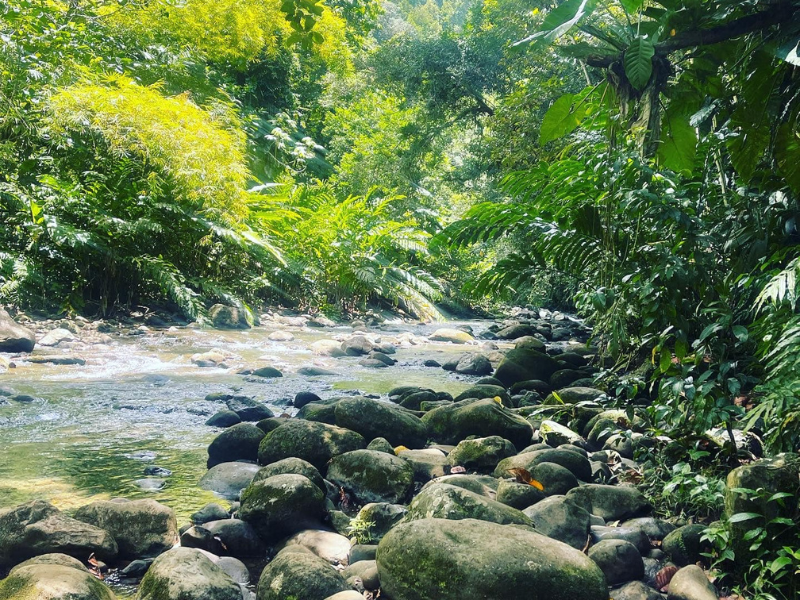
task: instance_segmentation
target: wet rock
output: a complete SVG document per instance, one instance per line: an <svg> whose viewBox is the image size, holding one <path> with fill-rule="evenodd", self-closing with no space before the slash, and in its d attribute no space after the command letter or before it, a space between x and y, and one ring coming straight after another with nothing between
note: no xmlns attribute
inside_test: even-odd
<svg viewBox="0 0 800 600"><path fill-rule="evenodd" d="M115 600L115 596L109 588L84 569L79 569L72 566L57 564L48 564L38 563L25 566L17 569L0 583L0 600Z"/></svg>
<svg viewBox="0 0 800 600"><path fill-rule="evenodd" d="M232 396L226 400L226 404L229 410L237 414L242 421L255 422L265 419L270 418L274 416L273 412L263 404L247 396Z"/></svg>
<svg viewBox="0 0 800 600"><path fill-rule="evenodd" d="M455 372L462 374L480 376L489 374L494 370L490 361L484 354L467 354L460 358L455 368Z"/></svg>
<svg viewBox="0 0 800 600"><path fill-rule="evenodd" d="M516 454L516 450L511 442L499 436L487 437L461 441L448 456L448 461L451 466L462 466L468 470L472 470L489 473L493 471L501 460Z"/></svg>
<svg viewBox="0 0 800 600"><path fill-rule="evenodd" d="M394 446L404 445L409 448L419 448L424 447L428 436L427 428L423 421L406 410L391 404L366 398L353 398L343 400L336 404L334 411L337 426L359 433L367 442L379 437L385 438Z"/></svg>
<svg viewBox="0 0 800 600"><path fill-rule="evenodd" d="M191 520L193 524L201 525L208 522L226 519L230 517L229 511L219 504L215 503L209 503L196 512L191 515Z"/></svg>
<svg viewBox="0 0 800 600"><path fill-rule="evenodd" d="M295 474L302 475L308 478L324 492L326 488L325 482L322 476L317 469L309 462L299 458L291 457L270 464L259 469L252 482L262 481L275 475L286 474Z"/></svg>
<svg viewBox="0 0 800 600"><path fill-rule="evenodd" d="M285 549L273 559L262 572L258 583L257 600L286 600L294 598L305 600L324 600L334 594L347 590L347 586L341 575L326 561L310 553L289 552Z"/></svg>
<svg viewBox="0 0 800 600"><path fill-rule="evenodd" d="M351 546L350 540L345 536L325 530L314 529L302 531L288 538L284 543L284 547L301 546L308 549L315 555L333 565L348 565Z"/></svg>
<svg viewBox="0 0 800 600"><path fill-rule="evenodd" d="M302 475L290 474L280 474L252 484L242 493L241 505L237 515L243 520L250 523L264 540L275 540L308 528L313 528L322 518L324 511L324 494L312 481Z"/></svg>
<svg viewBox="0 0 800 600"><path fill-rule="evenodd" d="M560 369L551 375L549 382L553 388L558 389L566 388L572 385L576 381L580 379L585 378L586 374L584 372L573 369Z"/></svg>
<svg viewBox="0 0 800 600"><path fill-rule="evenodd" d="M173 547L178 541L177 523L175 513L172 509L151 499L125 501L121 499L110 501L98 501L82 507L75 512L74 518L109 532L117 542L120 559L148 558L154 557Z"/></svg>
<svg viewBox="0 0 800 600"><path fill-rule="evenodd" d="M532 432L530 424L522 417L504 408L492 399L466 400L432 410L422 417L422 421L427 425L430 437L440 443L456 444L469 436L489 437L496 435L508 440L517 447L524 447L531 442Z"/></svg>
<svg viewBox="0 0 800 600"><path fill-rule="evenodd" d="M172 475L172 471L166 468L155 465L149 465L144 468L143 474L148 476L163 477L168 477Z"/></svg>
<svg viewBox="0 0 800 600"><path fill-rule="evenodd" d="M394 455L394 447L389 441L382 437L379 437L374 439L367 445L367 449L370 450L388 453L389 454Z"/></svg>
<svg viewBox="0 0 800 600"><path fill-rule="evenodd" d="M596 562L606 576L607 583L612 586L631 581L641 579L644 575L644 567L641 555L636 547L632 544L623 540L603 540L589 548L588 554L589 558Z"/></svg>
<svg viewBox="0 0 800 600"><path fill-rule="evenodd" d="M62 342L69 341L73 341L77 339L75 335L69 330L61 328L57 328L50 331L41 338L38 342L39 346L51 347L59 345Z"/></svg>
<svg viewBox="0 0 800 600"><path fill-rule="evenodd" d="M586 387L566 387L548 395L544 402L545 405L568 404L577 404L583 402L593 402L605 394L603 391L594 388ZM556 393L561 401L554 397Z"/></svg>
<svg viewBox="0 0 800 600"><path fill-rule="evenodd" d="M516 340L520 338L532 337L537 334L537 330L533 326L522 324L514 324L501 329L496 332L497 339L508 340Z"/></svg>
<svg viewBox="0 0 800 600"><path fill-rule="evenodd" d="M484 385L475 385L465 390L455 397L455 401L461 401L467 399L476 399L493 398L498 397L504 406L509 407L512 405L510 397L504 388L496 386L482 384Z"/></svg>
<svg viewBox="0 0 800 600"><path fill-rule="evenodd" d="M687 565L702 560L702 553L708 552L710 544L706 541L701 541L705 533L706 526L699 524L692 524L678 528L664 537L662 544L662 550L679 566Z"/></svg>
<svg viewBox="0 0 800 600"><path fill-rule="evenodd" d="M520 510L524 509L533 505L545 498L544 492L531 485L508 480L501 480L497 489L496 500L499 502Z"/></svg>
<svg viewBox="0 0 800 600"><path fill-rule="evenodd" d="M360 533L368 540L373 543L379 542L388 532L393 527L403 519L409 510L403 505L382 502L380 503L370 503L363 506L357 515L355 521L364 525L363 529Z"/></svg>
<svg viewBox="0 0 800 600"><path fill-rule="evenodd" d="M546 590L548 600L607 600L608 594L605 579L599 568L579 551L528 530L475 520L452 521L441 519L426 519L402 524L393 529L379 544L377 562L382 591L394 600L483 600L487 598L502 598L506 600L529 600L539 594L538 590Z"/></svg>
<svg viewBox="0 0 800 600"><path fill-rule="evenodd" d="M294 340L295 338L293 334L287 331L278 330L273 332L268 335L268 339L272 341L289 342Z"/></svg>
<svg viewBox="0 0 800 600"><path fill-rule="evenodd" d="M326 477L332 482L342 487L354 496L357 501L363 503L378 502L401 503L408 497L413 489L414 473L413 467L403 459L385 453L366 450L357 450L336 456L331 459Z"/></svg>
<svg viewBox="0 0 800 600"><path fill-rule="evenodd" d="M106 531L66 516L52 505L44 501L36 500L0 512L0 567L10 567L29 558L43 554L62 553L82 560L94 553L98 559L107 562L114 560L118 552L117 544L111 535Z"/></svg>
<svg viewBox="0 0 800 600"><path fill-rule="evenodd" d="M145 574L151 565L152 565L153 559L144 559L142 560L135 560L130 562L125 568L120 570L120 574L125 578L137 579L141 579Z"/></svg>
<svg viewBox="0 0 800 600"><path fill-rule="evenodd" d="M216 537L202 525L195 525L183 532L180 537L180 543L181 547L190 548L196 548L215 555L221 555L225 553L225 548L221 541Z"/></svg>
<svg viewBox="0 0 800 600"><path fill-rule="evenodd" d="M333 340L319 340L311 344L310 348L315 354L319 355L335 357L341 357L346 355L341 346L341 342Z"/></svg>
<svg viewBox="0 0 800 600"><path fill-rule="evenodd" d="M341 350L348 356L365 356L374 350L374 345L364 336L356 335L347 340L346 340L341 343Z"/></svg>
<svg viewBox="0 0 800 600"><path fill-rule="evenodd" d="M320 401L310 402L302 407L297 413L296 418L311 421L335 425L336 420L335 415L335 407L342 398L329 398Z"/></svg>
<svg viewBox="0 0 800 600"><path fill-rule="evenodd" d="M628 542L635 546L641 555L646 555L651 549L650 541L646 534L641 530L624 527L609 527L601 525L593 525L590 532L594 543L598 543L605 540L620 540Z"/></svg>
<svg viewBox="0 0 800 600"><path fill-rule="evenodd" d="M714 587L709 581L707 577L701 568L695 565L690 565L679 570L673 577L669 585L668 600L717 600L718 596Z"/></svg>
<svg viewBox="0 0 800 600"><path fill-rule="evenodd" d="M369 355L369 359L376 360L382 362L387 366L391 366L396 365L397 361L386 354L382 352L376 351L372 351Z"/></svg>
<svg viewBox="0 0 800 600"><path fill-rule="evenodd" d="M540 352L523 348L515 348L508 352L498 366L493 376L501 381L507 388L520 381L536 380L549 381L550 377L559 367L554 359Z"/></svg>
<svg viewBox="0 0 800 600"><path fill-rule="evenodd" d="M591 478L591 466L587 458L578 453L562 449L545 449L532 452L524 452L515 456L505 459L499 463L494 472L495 477L509 477L509 469L522 468L530 472L540 463L552 463L557 464L569 470L578 480L587 481Z"/></svg>
<svg viewBox="0 0 800 600"><path fill-rule="evenodd" d="M420 410L421 406L423 402L435 402L439 400L437 394L431 390L423 390L403 395L398 398L400 406L409 410Z"/></svg>
<svg viewBox="0 0 800 600"><path fill-rule="evenodd" d="M302 458L321 470L325 470L329 460L334 456L347 452L364 448L366 444L362 436L350 430L325 424L295 419L288 419L285 423L265 436L258 449L258 459L263 466L290 457Z"/></svg>
<svg viewBox="0 0 800 600"><path fill-rule="evenodd" d="M224 428L230 427L241 422L241 419L238 414L230 410L224 410L216 413L205 422L205 425L210 426Z"/></svg>
<svg viewBox="0 0 800 600"><path fill-rule="evenodd" d="M656 590L646 585L640 581L632 581L621 586L614 591L614 600L664 600L664 596Z"/></svg>
<svg viewBox="0 0 800 600"><path fill-rule="evenodd" d="M455 344L464 344L472 342L474 339L472 335L465 331L459 329L447 328L441 328L434 331L429 337L429 341L440 342L447 342Z"/></svg>
<svg viewBox="0 0 800 600"><path fill-rule="evenodd" d="M301 408L306 405L312 402L320 402L321 398L316 394L309 392L298 392L293 401L293 406L297 408Z"/></svg>
<svg viewBox="0 0 800 600"><path fill-rule="evenodd" d="M581 549L585 547L589 539L590 515L585 509L571 502L564 496L551 496L522 511L525 515L531 519L537 531L549 537L557 540L577 549Z"/></svg>
<svg viewBox="0 0 800 600"><path fill-rule="evenodd" d="M209 446L207 466L211 468L223 462L231 462L240 460L255 461L258 457L260 441L265 437L264 432L254 425L247 423L240 423L227 429L217 436Z"/></svg>
<svg viewBox="0 0 800 600"><path fill-rule="evenodd" d="M379 577L375 560L366 560L352 564L343 571L342 575L346 580L347 583L359 589L363 586L367 590L377 590L380 586Z"/></svg>
<svg viewBox="0 0 800 600"><path fill-rule="evenodd" d="M136 600L242 600L241 588L223 569L218 566L201 551L196 549L179 547L160 555L153 563L144 577L136 596Z"/></svg>
<svg viewBox="0 0 800 600"><path fill-rule="evenodd" d="M11 353L22 352L28 353L33 351L36 341L35 334L30 330L14 321L6 311L0 308L0 352L7 352Z"/></svg>
<svg viewBox="0 0 800 600"><path fill-rule="evenodd" d="M214 492L229 500L238 499L241 491L248 486L259 471L258 465L240 462L224 462L214 466L202 477L198 484L200 488Z"/></svg>
<svg viewBox="0 0 800 600"><path fill-rule="evenodd" d="M612 485L590 484L572 490L566 495L577 503L587 502L591 507L591 512L601 517L607 521L623 520L643 515L650 511L651 507L641 492L632 486L624 485L610 486Z"/></svg>
<svg viewBox="0 0 800 600"><path fill-rule="evenodd" d="M248 523L239 519L227 518L208 522L202 526L223 544L224 553L238 558L257 557L263 557L266 552L266 548L253 527Z"/></svg>
<svg viewBox="0 0 800 600"><path fill-rule="evenodd" d="M227 306L220 304L214 304L209 311L209 314L213 327L217 329L249 329L251 325L248 321L246 311L237 307Z"/></svg>
<svg viewBox="0 0 800 600"><path fill-rule="evenodd" d="M283 376L281 371L273 367L269 366L265 366L253 370L251 374L258 377L267 378L279 378Z"/></svg>
<svg viewBox="0 0 800 600"><path fill-rule="evenodd" d="M437 482L423 489L413 500L409 506L408 513L405 520L410 521L433 518L456 520L469 519L478 519L503 524L510 524L531 525L531 520L520 511L496 501L457 486Z"/></svg>
<svg viewBox="0 0 800 600"><path fill-rule="evenodd" d="M334 371L314 366L305 366L298 369L297 373L304 376L309 377L334 376L338 374Z"/></svg>

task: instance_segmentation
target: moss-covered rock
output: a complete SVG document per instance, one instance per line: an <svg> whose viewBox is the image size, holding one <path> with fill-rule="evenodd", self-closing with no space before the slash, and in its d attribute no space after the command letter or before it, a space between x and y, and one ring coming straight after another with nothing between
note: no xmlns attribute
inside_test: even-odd
<svg viewBox="0 0 800 600"><path fill-rule="evenodd" d="M581 505L588 503L591 507L591 512L607 521L621 520L646 515L652 508L641 492L633 486L627 485L612 485L590 484L573 489L566 496Z"/></svg>
<svg viewBox="0 0 800 600"><path fill-rule="evenodd" d="M367 449L370 450L388 453L388 454L395 455L394 446L386 439L382 437L379 437L374 439L367 445Z"/></svg>
<svg viewBox="0 0 800 600"><path fill-rule="evenodd" d="M240 423L229 428L218 435L209 446L207 466L209 469L221 463L242 460L255 461L258 455L259 444L264 437L264 432L256 426L249 423Z"/></svg>
<svg viewBox="0 0 800 600"><path fill-rule="evenodd" d="M617 539L607 539L594 544L588 551L588 555L602 570L609 585L617 585L644 577L644 563L638 549L629 542Z"/></svg>
<svg viewBox="0 0 800 600"><path fill-rule="evenodd" d="M548 496L557 495L564 495L573 489L579 486L579 482L573 473L568 469L556 463L543 462L536 465L532 472L533 478L540 483L543 488L543 492Z"/></svg>
<svg viewBox="0 0 800 600"><path fill-rule="evenodd" d="M518 382L532 380L538 380L549 381L550 377L559 369L558 363L551 357L541 352L523 347L510 350L499 364L493 376L501 381L507 388Z"/></svg>
<svg viewBox="0 0 800 600"><path fill-rule="evenodd" d="M511 442L499 436L491 436L461 441L448 456L448 461L451 466L462 466L467 469L483 472L492 472L497 465L503 459L516 454L516 449Z"/></svg>
<svg viewBox="0 0 800 600"><path fill-rule="evenodd" d="M539 429L540 436L551 446L557 446L564 444L584 441L582 437L567 427L554 421L545 419L541 423Z"/></svg>
<svg viewBox="0 0 800 600"><path fill-rule="evenodd" d="M305 476L296 474L279 474L252 484L243 492L238 514L239 518L251 524L264 540L275 540L302 530L318 526L324 512L324 495L321 489Z"/></svg>
<svg viewBox="0 0 800 600"><path fill-rule="evenodd" d="M456 402L468 399L500 398L504 406L511 408L512 406L511 398L505 388L499 386L483 384L477 384L468 388L455 397Z"/></svg>
<svg viewBox="0 0 800 600"><path fill-rule="evenodd" d="M520 510L524 509L542 500L546 497L545 493L534 486L529 484L510 480L502 480L499 484L497 490L496 500L501 503Z"/></svg>
<svg viewBox="0 0 800 600"><path fill-rule="evenodd" d="M435 409L425 414L421 419L427 426L431 438L440 443L455 444L471 436L485 437L499 436L510 441L517 447L524 447L530 443L532 436L532 428L525 419L505 408L490 398L481 400L465 400Z"/></svg>
<svg viewBox="0 0 800 600"><path fill-rule="evenodd" d="M662 549L677 565L682 566L695 563L696 562L702 560L702 554L710 550L710 544L706 541L701 541L704 535L707 527L701 524L691 524L676 529L665 536L662 542Z"/></svg>
<svg viewBox="0 0 800 600"><path fill-rule="evenodd" d="M396 455L407 461L412 467L415 481L424 483L436 478L444 476L450 469L447 457L442 451L434 448L428 448L420 450L401 450Z"/></svg>
<svg viewBox="0 0 800 600"><path fill-rule="evenodd" d="M552 392L545 398L544 405L567 404L577 404L583 402L593 402L605 394L604 392L595 388L587 387L565 387L554 392Z"/></svg>
<svg viewBox="0 0 800 600"><path fill-rule="evenodd" d="M423 402L436 402L440 401L438 396L433 390L421 390L415 392L402 395L396 398L401 407L411 410L420 410Z"/></svg>
<svg viewBox="0 0 800 600"><path fill-rule="evenodd" d="M330 459L339 454L364 448L366 444L362 436L350 430L326 424L296 419L291 419L265 436L260 444L258 451L258 460L263 466L291 457L300 458L310 463L323 473Z"/></svg>
<svg viewBox="0 0 800 600"><path fill-rule="evenodd" d="M449 520L478 519L503 524L531 525L531 521L521 511L463 488L452 485L437 482L423 489L410 504L406 518L407 521L432 518L451 519Z"/></svg>
<svg viewBox="0 0 800 600"><path fill-rule="evenodd" d="M197 482L200 488L212 491L229 500L238 500L241 490L249 485L259 470L258 464L239 462L226 462L215 465Z"/></svg>
<svg viewBox="0 0 800 600"><path fill-rule="evenodd" d="M308 403L301 408L296 415L297 419L301 419L309 421L324 423L332 425L336 425L335 408L336 404L342 400L341 398L332 398Z"/></svg>
<svg viewBox="0 0 800 600"><path fill-rule="evenodd" d="M569 450L552 448L529 452L525 452L503 460L499 463L494 472L494 477L508 477L510 468L524 468L531 473L535 466L541 463L555 463L569 470L577 478L583 481L589 481L591 477L591 466L588 459L580 454Z"/></svg>
<svg viewBox="0 0 800 600"><path fill-rule="evenodd" d="M496 499L496 495L499 484L499 480L493 477L485 475L452 474L437 479L426 484L423 488L423 490L439 483L444 483L465 489L482 496L492 499Z"/></svg>
<svg viewBox="0 0 800 600"><path fill-rule="evenodd" d="M5 579L0 582L0 600L116 600L111 590L86 570L63 564L50 564L36 563L19 567Z"/></svg>
<svg viewBox="0 0 800 600"><path fill-rule="evenodd" d="M354 521L359 530L359 535L366 541L373 543L379 542L388 532L393 527L405 517L408 511L406 507L398 504L384 503L369 503L362 507Z"/></svg>
<svg viewBox="0 0 800 600"><path fill-rule="evenodd" d="M335 407L335 417L337 425L359 433L368 441L381 437L385 438L394 446L402 445L410 448L420 448L424 447L428 437L426 425L416 416L406 410L395 405L366 398L353 398L340 401Z"/></svg>
<svg viewBox="0 0 800 600"><path fill-rule="evenodd" d="M361 503L378 502L401 503L407 499L413 490L414 480L414 469L406 460L385 453L368 450L355 450L332 458L328 469L327 478L332 482L348 491Z"/></svg>
<svg viewBox="0 0 800 600"><path fill-rule="evenodd" d="M475 520L452 521L440 519L425 519L401 524L394 528L378 545L377 562L382 591L394 600L484 600L488 598L502 598L506 600L607 600L608 594L605 579L600 569L579 551L530 530Z"/></svg>
<svg viewBox="0 0 800 600"><path fill-rule="evenodd" d="M312 464L305 460L295 457L291 457L267 465L259 469L252 480L253 483L267 479L275 475L286 474L297 474L302 475L308 478L324 492L326 491L325 481L320 473Z"/></svg>
<svg viewBox="0 0 800 600"><path fill-rule="evenodd" d="M279 553L262 572L257 586L257 600L323 600L337 593L347 590L347 585L337 570L326 561L310 553L287 551L288 549Z"/></svg>
<svg viewBox="0 0 800 600"><path fill-rule="evenodd" d="M523 511L525 515L531 519L537 531L547 536L569 545L574 548L581 549L585 547L588 540L591 519L589 513L583 508L567 500L566 496L552 496L533 505Z"/></svg>
<svg viewBox="0 0 800 600"><path fill-rule="evenodd" d="M178 547L160 555L149 568L141 583L135 600L241 600L242 594L240 586L226 573L198 549Z"/></svg>

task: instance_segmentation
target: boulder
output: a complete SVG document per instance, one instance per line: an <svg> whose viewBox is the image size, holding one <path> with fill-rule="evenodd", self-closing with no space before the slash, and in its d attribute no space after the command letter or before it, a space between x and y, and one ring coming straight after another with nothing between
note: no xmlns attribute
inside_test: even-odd
<svg viewBox="0 0 800 600"><path fill-rule="evenodd" d="M143 579L134 600L242 600L242 592L240 587L223 569L218 566L199 549L178 547L161 554L152 564Z"/></svg>
<svg viewBox="0 0 800 600"><path fill-rule="evenodd" d="M621 586L614 591L614 600L664 600L664 596L656 590L639 581L632 581Z"/></svg>
<svg viewBox="0 0 800 600"><path fill-rule="evenodd" d="M433 518L454 520L473 519L488 521L501 524L508 524L531 525L531 520L520 511L499 502L457 486L438 482L424 488L413 500L409 506L408 513L405 520L410 521Z"/></svg>
<svg viewBox="0 0 800 600"><path fill-rule="evenodd" d="M456 373L470 375L482 376L490 374L493 370L491 362L485 355L479 354L466 354L460 358L454 369Z"/></svg>
<svg viewBox="0 0 800 600"><path fill-rule="evenodd" d="M522 324L514 324L496 331L497 338L503 340L517 340L521 338L528 338L537 334L536 328L530 325ZM541 345L542 349L544 348L544 344Z"/></svg>
<svg viewBox="0 0 800 600"><path fill-rule="evenodd" d="M592 524L590 532L593 543L609 540L621 540L629 543L635 546L641 555L647 555L652 548L650 540L644 532L638 529L634 529L620 526L614 527Z"/></svg>
<svg viewBox="0 0 800 600"><path fill-rule="evenodd" d="M379 437L374 439L367 445L367 449L370 450L384 452L395 456L394 447L389 441L382 437Z"/></svg>
<svg viewBox="0 0 800 600"><path fill-rule="evenodd" d="M415 481L426 483L432 479L439 478L447 474L450 468L447 457L442 451L435 448L429 448L422 450L401 450L396 455L407 461L412 467Z"/></svg>
<svg viewBox="0 0 800 600"><path fill-rule="evenodd" d="M6 579L0 581L0 600L115 600L115 596L110 589L85 569L63 564L33 563L16 568Z"/></svg>
<svg viewBox="0 0 800 600"><path fill-rule="evenodd" d="M608 592L602 571L579 551L530 530L470 519L457 522L444 519L424 519L398 525L378 544L377 563L382 591L394 600L484 600L488 598L510 600L607 600Z"/></svg>
<svg viewBox="0 0 800 600"><path fill-rule="evenodd" d="M569 470L578 480L587 481L591 479L591 466L587 458L578 453L563 449L545 449L531 452L524 452L515 456L505 459L498 464L494 472L494 477L509 477L509 469L520 468L532 472L537 465L543 463L552 463L557 464Z"/></svg>
<svg viewBox="0 0 800 600"><path fill-rule="evenodd" d="M702 569L696 565L690 565L681 569L674 575L669 584L668 600L718 600L718 596L715 589Z"/></svg>
<svg viewBox="0 0 800 600"><path fill-rule="evenodd" d="M307 403L296 413L296 418L311 421L334 425L336 424L335 413L335 406L343 399L339 398L329 398L323 400Z"/></svg>
<svg viewBox="0 0 800 600"><path fill-rule="evenodd" d="M348 564L351 547L350 540L342 535L328 531L315 529L302 531L287 539L284 543L284 547L300 546L309 550L315 555L335 566Z"/></svg>
<svg viewBox="0 0 800 600"><path fill-rule="evenodd" d="M256 422L268 418L274 417L273 412L264 405L249 397L245 396L234 396L225 401L229 410L237 414L242 421Z"/></svg>
<svg viewBox="0 0 800 600"><path fill-rule="evenodd" d="M530 443L532 436L532 426L522 417L508 410L493 400L488 398L481 400L465 400L431 410L422 417L422 421L426 424L431 438L440 443L455 444L471 436L487 437L496 435L508 440L517 447L524 447Z"/></svg>
<svg viewBox="0 0 800 600"><path fill-rule="evenodd" d="M577 549L581 549L585 547L589 538L590 520L590 514L583 508L567 500L566 496L553 496L539 502L523 511L525 515L531 519L537 531L547 536L557 540Z"/></svg>
<svg viewBox="0 0 800 600"><path fill-rule="evenodd" d="M537 351L524 348L516 348L509 351L502 360L493 375L507 387L522 381L535 380L549 381L551 375L559 369L558 363L552 357Z"/></svg>
<svg viewBox="0 0 800 600"><path fill-rule="evenodd" d="M539 502L546 497L544 492L532 485L509 480L501 480L497 488L496 499L499 502L520 510L524 509Z"/></svg>
<svg viewBox="0 0 800 600"><path fill-rule="evenodd" d="M356 335L347 340L346 340L341 343L341 349L347 356L362 356L370 354L375 348L373 344L364 336Z"/></svg>
<svg viewBox="0 0 800 600"><path fill-rule="evenodd" d="M292 405L298 409L312 402L319 402L322 400L317 394L310 392L300 392L295 395Z"/></svg>
<svg viewBox="0 0 800 600"><path fill-rule="evenodd" d="M544 405L569 404L577 404L583 402L594 402L600 397L604 395L604 391L593 388L587 387L565 387L549 394L544 401Z"/></svg>
<svg viewBox="0 0 800 600"><path fill-rule="evenodd" d="M411 448L423 448L427 440L427 427L420 419L406 410L395 405L366 398L357 397L355 398L342 400L336 404L334 412L337 425L358 433L367 441L382 437L386 439L394 446L402 445Z"/></svg>
<svg viewBox="0 0 800 600"><path fill-rule="evenodd" d="M361 535L368 541L373 543L377 543L384 537L386 533L406 516L408 510L404 505L385 503L369 503L362 507L354 521L362 525Z"/></svg>
<svg viewBox="0 0 800 600"><path fill-rule="evenodd" d="M214 304L209 311L209 315L213 327L217 329L247 329L251 326L248 320L246 310L235 307L218 304Z"/></svg>
<svg viewBox="0 0 800 600"><path fill-rule="evenodd" d="M356 450L333 457L330 462L327 473L327 479L350 492L359 503L381 502L402 503L411 495L414 483L414 468L404 459L381 452L366 450Z"/></svg>
<svg viewBox="0 0 800 600"><path fill-rule="evenodd" d="M345 591L348 587L339 572L325 560L308 552L288 552L284 549L264 569L259 580L257 590L257 600L324 600L334 594Z"/></svg>
<svg viewBox="0 0 800 600"><path fill-rule="evenodd" d="M281 378L283 375L281 371L273 367L269 366L264 366L254 369L251 374L252 375L264 378ZM272 416L271 414L267 416Z"/></svg>
<svg viewBox="0 0 800 600"><path fill-rule="evenodd" d="M0 308L0 352L7 352L11 353L24 352L28 353L33 351L36 341L35 334L30 330L16 323L6 311Z"/></svg>
<svg viewBox="0 0 800 600"><path fill-rule="evenodd" d="M456 396L455 401L460 401L468 399L475 399L494 398L499 397L503 405L507 407L512 407L511 398L505 389L499 386L483 384L476 384L465 390Z"/></svg>
<svg viewBox="0 0 800 600"><path fill-rule="evenodd" d="M259 470L258 465L240 462L223 462L212 467L200 480L198 484L200 488L214 492L226 499L231 500L238 499L241 491L249 485Z"/></svg>
<svg viewBox="0 0 800 600"><path fill-rule="evenodd" d="M240 423L229 428L218 435L209 445L207 466L209 469L221 463L242 460L254 461L258 458L259 444L266 434L256 426L248 423Z"/></svg>
<svg viewBox="0 0 800 600"><path fill-rule="evenodd" d="M323 472L326 468L329 460L339 454L364 448L366 444L362 436L350 430L326 424L296 419L291 419L265 436L258 449L258 460L263 466L290 457L302 458Z"/></svg>
<svg viewBox="0 0 800 600"><path fill-rule="evenodd" d="M88 573L89 571L82 562L75 558L62 553L52 553L34 557L23 562L17 565L10 570L9 575L26 566L44 564L65 566L78 569Z"/></svg>
<svg viewBox="0 0 800 600"><path fill-rule="evenodd" d="M428 335L430 341L439 342L447 342L455 344L465 344L474 341L473 336L464 330L449 328L442 328L435 330L429 337Z"/></svg>
<svg viewBox="0 0 800 600"><path fill-rule="evenodd" d="M539 434L546 443L553 446L557 446L565 444L584 441L582 437L567 427L551 420L542 420L539 430Z"/></svg>
<svg viewBox="0 0 800 600"><path fill-rule="evenodd" d="M663 538L662 545L662 549L677 565L682 566L694 563L703 559L702 554L710 550L710 542L702 540L707 527L701 524L689 524L676 529Z"/></svg>
<svg viewBox="0 0 800 600"><path fill-rule="evenodd" d="M532 472L532 477L542 485L544 493L549 496L556 495L566 495L570 490L578 487L579 483L572 471L556 463L542 462L535 466Z"/></svg>
<svg viewBox="0 0 800 600"><path fill-rule="evenodd" d="M404 408L411 410L420 410L423 402L435 402L440 400L437 394L431 390L421 390L419 391L407 394L397 397L400 405Z"/></svg>
<svg viewBox="0 0 800 600"><path fill-rule="evenodd" d="M251 524L263 540L275 540L308 528L318 525L324 513L324 494L311 480L304 476L295 474L280 474L252 484L242 493L241 505L238 511L239 518Z"/></svg>
<svg viewBox="0 0 800 600"><path fill-rule="evenodd" d="M252 526L248 523L240 519L227 518L219 520L206 522L203 526L216 539L222 543L226 554L239 558L256 557L260 558L265 556L266 550L263 543Z"/></svg>
<svg viewBox="0 0 800 600"><path fill-rule="evenodd" d="M299 458L291 457L270 464L264 467L260 468L253 479L253 482L261 481L275 475L286 474L297 474L302 475L308 478L324 492L326 490L325 481L317 469L309 462Z"/></svg>
<svg viewBox="0 0 800 600"><path fill-rule="evenodd" d="M109 532L117 542L119 553L119 558L129 560L154 557L170 549L178 543L178 531L176 517L174 510L151 499L129 500L116 499L112 501L98 501L82 507L75 512L75 518Z"/></svg>
<svg viewBox="0 0 800 600"><path fill-rule="evenodd" d="M53 347L58 345L63 341L72 341L77 339L75 335L69 330L61 328L56 328L46 333L38 342L38 346Z"/></svg>
<svg viewBox="0 0 800 600"><path fill-rule="evenodd" d="M312 343L310 347L313 352L318 355L337 357L345 356L345 352L341 349L341 342L333 340L319 340Z"/></svg>
<svg viewBox="0 0 800 600"><path fill-rule="evenodd" d="M242 420L236 412L229 410L222 410L211 416L205 423L205 425L223 428L228 428L241 422Z"/></svg>
<svg viewBox="0 0 800 600"><path fill-rule="evenodd" d="M570 368L565 369L560 369L551 375L549 382L554 389L559 389L566 388L571 385L576 381L580 379L585 378L586 374L582 371Z"/></svg>
<svg viewBox="0 0 800 600"><path fill-rule="evenodd" d="M196 512L191 515L191 523L203 525L202 524L213 521L227 519L230 517L229 511L217 503L209 503Z"/></svg>
<svg viewBox="0 0 800 600"><path fill-rule="evenodd" d="M591 508L591 513L601 517L607 521L623 520L644 515L652 508L642 493L634 487L629 485L613 485L590 484L571 490L566 496L581 506L586 502Z"/></svg>
<svg viewBox="0 0 800 600"><path fill-rule="evenodd" d="M491 473L500 461L516 454L516 449L511 442L499 436L488 436L459 442L455 449L448 454L448 461L451 466L461 466L469 470Z"/></svg>
<svg viewBox="0 0 800 600"><path fill-rule="evenodd" d="M596 562L603 572L609 585L617 585L631 581L638 580L644 577L644 564L638 549L632 544L623 540L608 539L598 542L589 549L588 554L589 558Z"/></svg>

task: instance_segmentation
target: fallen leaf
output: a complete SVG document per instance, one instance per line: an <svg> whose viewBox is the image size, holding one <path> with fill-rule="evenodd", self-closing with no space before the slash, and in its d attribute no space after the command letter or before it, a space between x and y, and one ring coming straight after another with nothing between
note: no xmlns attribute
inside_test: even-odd
<svg viewBox="0 0 800 600"><path fill-rule="evenodd" d="M674 566L668 566L661 569L656 575L655 580L656 588L663 592L667 592L669 584L671 580L677 572L678 568Z"/></svg>
<svg viewBox="0 0 800 600"><path fill-rule="evenodd" d="M517 482L527 484L532 486L541 491L543 491L544 487L542 483L537 480L533 478L530 472L523 468L516 468L508 469L508 472L512 474L516 478Z"/></svg>
<svg viewBox="0 0 800 600"><path fill-rule="evenodd" d="M394 453L397 455L401 452L409 450L408 448L402 445L400 445L394 448Z"/></svg>
<svg viewBox="0 0 800 600"><path fill-rule="evenodd" d="M467 472L466 468L462 466L455 466L450 469L450 473L453 474L462 474Z"/></svg>

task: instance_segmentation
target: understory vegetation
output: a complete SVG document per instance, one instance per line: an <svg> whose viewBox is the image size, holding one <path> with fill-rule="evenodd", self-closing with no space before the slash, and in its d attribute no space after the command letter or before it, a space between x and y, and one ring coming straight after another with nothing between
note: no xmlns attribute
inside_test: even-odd
<svg viewBox="0 0 800 600"><path fill-rule="evenodd" d="M53 2L10 0L3 5L0 54L0 303L31 309L105 316L117 309L147 303L167 303L190 319L201 319L216 301L254 309L272 304L346 315L382 303L423 318L439 318L441 305L497 309L516 302L573 311L586 319L606 360L599 382L624 409L641 404L642 431L682 441L648 470L655 502L664 509L710 522L719 516L721 476L753 451L737 435L773 453L800 449L800 225L800 3L796 0L397 0L285 0ZM730 583L754 598L791 598L799 573L796 553L758 554L758 566ZM714 564L724 570L735 558L720 552Z"/></svg>

